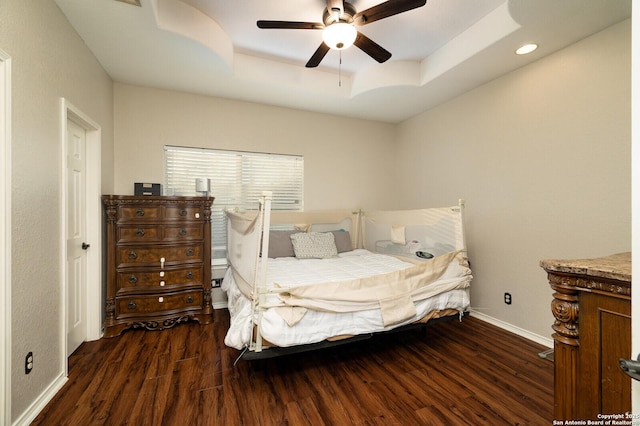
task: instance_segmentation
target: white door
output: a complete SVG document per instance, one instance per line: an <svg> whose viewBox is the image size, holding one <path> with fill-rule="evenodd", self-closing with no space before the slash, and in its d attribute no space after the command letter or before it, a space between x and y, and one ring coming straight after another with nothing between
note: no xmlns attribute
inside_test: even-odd
<svg viewBox="0 0 640 426"><path fill-rule="evenodd" d="M72 354L82 342L86 340L87 331L86 326L86 307L87 251L89 247L86 239L86 208L85 195L86 135L85 130L69 119L67 125L67 157L66 161L67 211L66 242L67 250L66 257L67 283L67 355Z"/></svg>

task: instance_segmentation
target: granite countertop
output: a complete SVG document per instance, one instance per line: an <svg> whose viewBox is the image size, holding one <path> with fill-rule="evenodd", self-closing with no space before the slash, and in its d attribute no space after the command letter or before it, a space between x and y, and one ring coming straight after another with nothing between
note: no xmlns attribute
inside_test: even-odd
<svg viewBox="0 0 640 426"><path fill-rule="evenodd" d="M540 261L540 266L548 272L556 272L597 277L610 279L627 282L631 282L631 252L625 252L599 258L587 259L546 259Z"/></svg>

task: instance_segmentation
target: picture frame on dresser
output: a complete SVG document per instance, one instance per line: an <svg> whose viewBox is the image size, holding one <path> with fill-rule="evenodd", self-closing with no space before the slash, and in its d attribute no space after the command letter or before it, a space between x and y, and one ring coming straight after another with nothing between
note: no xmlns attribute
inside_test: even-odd
<svg viewBox="0 0 640 426"><path fill-rule="evenodd" d="M162 330L192 319L206 325L213 321L213 308L211 302L211 208L214 197L161 196L103 195L102 199L106 218L106 308L104 326L104 337L115 337L130 328L141 328L149 330Z"/></svg>

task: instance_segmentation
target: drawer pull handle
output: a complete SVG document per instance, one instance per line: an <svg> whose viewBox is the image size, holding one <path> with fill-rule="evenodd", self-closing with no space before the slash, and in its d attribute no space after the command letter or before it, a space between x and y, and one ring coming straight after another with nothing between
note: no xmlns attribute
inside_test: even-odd
<svg viewBox="0 0 640 426"><path fill-rule="evenodd" d="M194 299L193 300L193 296L189 295L186 299L187 303L193 303Z"/></svg>
<svg viewBox="0 0 640 426"><path fill-rule="evenodd" d="M143 208L139 208L136 213L136 215L140 217L144 216L145 213Z"/></svg>
<svg viewBox="0 0 640 426"><path fill-rule="evenodd" d="M185 228L181 228L179 232L179 235L183 236L187 235L187 230Z"/></svg>
<svg viewBox="0 0 640 426"><path fill-rule="evenodd" d="M192 271L188 271L186 275L187 280L188 279L192 279L194 276L194 275Z"/></svg>
<svg viewBox="0 0 640 426"><path fill-rule="evenodd" d="M135 251L131 251L128 256L130 260L131 259L137 259L137 255Z"/></svg>
<svg viewBox="0 0 640 426"><path fill-rule="evenodd" d="M165 281L163 280L161 281L160 281L159 285L162 287L166 286L165 285Z"/></svg>
<svg viewBox="0 0 640 426"><path fill-rule="evenodd" d="M132 301L130 301L127 306L129 310L135 310L137 307L136 303Z"/></svg>
<svg viewBox="0 0 640 426"><path fill-rule="evenodd" d="M128 281L133 284L137 283L138 280L136 276L134 275L133 275L129 277Z"/></svg>
<svg viewBox="0 0 640 426"><path fill-rule="evenodd" d="M186 251L186 255L188 256L192 256L194 255L194 251L193 248L188 248Z"/></svg>
<svg viewBox="0 0 640 426"><path fill-rule="evenodd" d="M179 216L186 216L187 214L187 210L183 208L184 209L181 209L179 214L181 215Z"/></svg>
<svg viewBox="0 0 640 426"><path fill-rule="evenodd" d="M143 229L139 228L138 228L136 232L136 235L140 237L141 237L145 235L145 231Z"/></svg>
<svg viewBox="0 0 640 426"><path fill-rule="evenodd" d="M163 256L160 260L161 268L164 268L165 260L165 259Z"/></svg>
<svg viewBox="0 0 640 426"><path fill-rule="evenodd" d="M163 303L164 302L164 298L163 297L159 297L158 300L159 303Z"/></svg>

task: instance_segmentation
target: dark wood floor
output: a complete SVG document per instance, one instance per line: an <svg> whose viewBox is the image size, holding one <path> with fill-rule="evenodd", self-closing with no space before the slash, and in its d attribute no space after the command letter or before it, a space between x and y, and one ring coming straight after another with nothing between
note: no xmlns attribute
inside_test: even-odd
<svg viewBox="0 0 640 426"><path fill-rule="evenodd" d="M228 323L228 311L217 310L215 324L202 326L196 323L186 323L164 331L126 331L119 337L84 343L69 360L69 382L35 420L34 425L393 425L482 425L553 424L553 363L537 356L545 348L474 318L430 325L424 330L391 334L352 344L284 357L233 364L239 352L224 346L223 339Z"/></svg>

